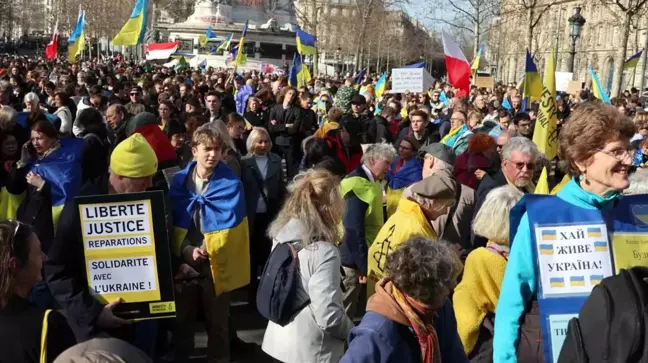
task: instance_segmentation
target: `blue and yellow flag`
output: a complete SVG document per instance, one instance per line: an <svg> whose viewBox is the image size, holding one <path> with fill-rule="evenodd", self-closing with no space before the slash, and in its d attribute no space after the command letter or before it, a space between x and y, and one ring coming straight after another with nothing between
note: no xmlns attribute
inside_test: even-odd
<svg viewBox="0 0 648 363"><path fill-rule="evenodd" d="M77 56L81 55L84 49L85 45L85 36L84 32L85 20L85 12L80 9L78 18L75 27L70 35L68 42L68 62L75 63Z"/></svg>
<svg viewBox="0 0 648 363"><path fill-rule="evenodd" d="M113 45L136 45L142 43L144 39L148 17L148 0L137 0L130 17L120 31L112 40Z"/></svg>
<svg viewBox="0 0 648 363"><path fill-rule="evenodd" d="M187 187L187 178L191 177L191 171L195 168L196 162L191 162L185 168L174 175L169 192L173 207L174 238L171 249L175 255L180 256L183 242L190 228L201 228L201 232L204 236L203 246L209 257L210 266L216 295L242 287L250 283L249 234L242 183L232 170L222 162L218 164L211 177L203 194L196 194L193 189ZM202 227L196 227L193 218L197 209L200 213Z"/></svg>
<svg viewBox="0 0 648 363"><path fill-rule="evenodd" d="M387 72L384 72L380 78L377 82L375 86L375 94L376 98L378 98L382 97L387 85Z"/></svg>
<svg viewBox="0 0 648 363"><path fill-rule="evenodd" d="M539 73L531 55L527 48L525 71L524 77L524 81L523 98L529 98L531 102L533 102L540 99L542 94L542 81Z"/></svg>
<svg viewBox="0 0 648 363"><path fill-rule="evenodd" d="M299 54L295 53L293 59L293 63L289 73L289 85L292 87L306 87L308 83L311 79L311 76L307 66L302 63L302 58Z"/></svg>
<svg viewBox="0 0 648 363"><path fill-rule="evenodd" d="M296 41L297 49L298 53L303 55L316 54L317 51L315 43L316 43L316 38L314 35L307 33L303 31L297 25L296 32Z"/></svg>
<svg viewBox="0 0 648 363"><path fill-rule="evenodd" d="M244 47L245 39L248 27L248 22L247 20L243 29L241 37L239 41L237 54L234 60L234 63L236 66L245 64L244 63Z"/></svg>
<svg viewBox="0 0 648 363"><path fill-rule="evenodd" d="M482 55L482 46L480 46L480 47L471 66L471 69L475 72L479 69L480 59Z"/></svg>
<svg viewBox="0 0 648 363"><path fill-rule="evenodd" d="M625 61L624 64L623 69L625 70L633 68L636 68L643 52L643 50L642 50L637 53Z"/></svg>
<svg viewBox="0 0 648 363"><path fill-rule="evenodd" d="M218 47L216 50L216 51L220 51L221 50L226 51L228 50L232 40L233 36L233 34L230 34Z"/></svg>
<svg viewBox="0 0 648 363"><path fill-rule="evenodd" d="M202 35L200 35L199 40L200 45L203 47L205 47L205 46L210 39L214 39L215 38L215 34L214 34L211 26L209 26L206 32L206 34Z"/></svg>
<svg viewBox="0 0 648 363"><path fill-rule="evenodd" d="M542 91L534 130L533 141L537 146L539 151L546 155L547 160L552 160L557 156L558 144L557 115L557 109L555 77L555 54L553 48L546 63L543 86L543 93ZM549 194L548 184L546 180L543 181L543 188L546 186L546 189L541 192L536 188L536 194ZM546 173L543 177L547 178Z"/></svg>
<svg viewBox="0 0 648 363"><path fill-rule="evenodd" d="M366 68L362 70L355 76L354 81L354 83L359 86L362 82L367 72L367 70Z"/></svg>
<svg viewBox="0 0 648 363"><path fill-rule="evenodd" d="M605 91L598 77L590 65L588 65L589 72L592 79L592 91L593 95L604 103L611 104L611 100Z"/></svg>
<svg viewBox="0 0 648 363"><path fill-rule="evenodd" d="M50 190L50 200L52 207L52 216L55 229L60 215L65 204L77 195L81 186L81 179L82 175L81 164L84 147L83 139L75 138L65 138L60 140L60 147L56 150L39 160L31 166L31 171L41 176L49 186Z"/></svg>

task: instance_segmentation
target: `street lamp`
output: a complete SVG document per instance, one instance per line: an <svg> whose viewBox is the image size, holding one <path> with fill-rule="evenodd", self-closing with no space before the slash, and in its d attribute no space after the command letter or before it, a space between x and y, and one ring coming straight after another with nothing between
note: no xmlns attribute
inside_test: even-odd
<svg viewBox="0 0 648 363"><path fill-rule="evenodd" d="M338 47L335 51L335 55L336 71L339 73L341 73L340 64L341 51L341 47Z"/></svg>
<svg viewBox="0 0 648 363"><path fill-rule="evenodd" d="M574 69L576 50L576 41L580 38L583 25L587 22L581 14L581 7L575 7L573 15L568 19L568 21L570 28L570 36L572 39L572 43L570 57L571 55L570 66L570 72L574 73Z"/></svg>

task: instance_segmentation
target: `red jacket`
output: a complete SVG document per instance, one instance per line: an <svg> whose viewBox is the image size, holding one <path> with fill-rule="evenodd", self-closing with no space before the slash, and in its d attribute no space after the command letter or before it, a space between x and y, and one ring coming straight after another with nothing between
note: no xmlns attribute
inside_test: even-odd
<svg viewBox="0 0 648 363"><path fill-rule="evenodd" d="M363 153L362 149L360 146L349 148L345 148L340 140L338 136L335 137L327 136L323 138L327 143L329 147L337 157L344 165L346 174L349 174L360 166Z"/></svg>
<svg viewBox="0 0 648 363"><path fill-rule="evenodd" d="M479 181L475 175L475 171L479 169L487 172L491 172L493 161L488 158L487 156L482 153L477 153L465 152L457 157L454 166L453 174L457 180L459 182L476 190L479 185Z"/></svg>

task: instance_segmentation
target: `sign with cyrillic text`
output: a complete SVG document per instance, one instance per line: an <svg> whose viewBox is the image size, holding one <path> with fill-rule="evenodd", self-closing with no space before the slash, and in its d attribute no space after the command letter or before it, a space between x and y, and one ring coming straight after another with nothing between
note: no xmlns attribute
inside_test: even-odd
<svg viewBox="0 0 648 363"><path fill-rule="evenodd" d="M173 285L169 251L164 198L162 192L147 192L143 193L118 194L84 197L77 197L85 257L86 271L90 293L98 300L105 304L120 298L125 302L117 306L115 313L121 317L136 320L169 317L175 316L175 307Z"/></svg>

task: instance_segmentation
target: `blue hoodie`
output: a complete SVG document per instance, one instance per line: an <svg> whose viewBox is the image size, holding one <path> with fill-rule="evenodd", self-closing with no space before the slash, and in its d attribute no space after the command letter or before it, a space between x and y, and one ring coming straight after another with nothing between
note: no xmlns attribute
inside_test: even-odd
<svg viewBox="0 0 648 363"><path fill-rule="evenodd" d="M498 363L517 362L517 345L519 338L520 318L525 312L527 303L536 298L537 284L537 275L533 252L533 246L527 212L521 218L517 232L514 237L495 315L495 333L493 345L494 349L493 361ZM573 177L557 195L557 197L569 203L582 208L606 210L612 208L619 194L615 193L605 198L583 190Z"/></svg>

